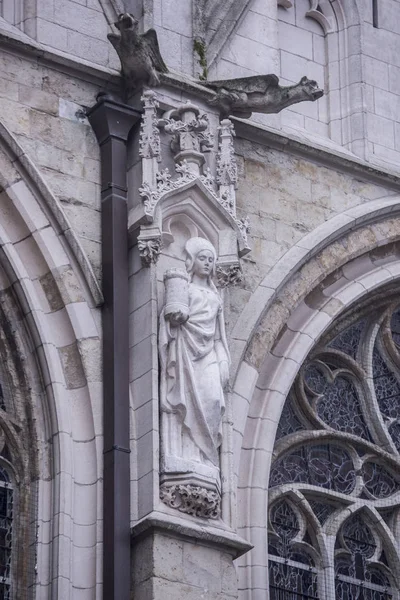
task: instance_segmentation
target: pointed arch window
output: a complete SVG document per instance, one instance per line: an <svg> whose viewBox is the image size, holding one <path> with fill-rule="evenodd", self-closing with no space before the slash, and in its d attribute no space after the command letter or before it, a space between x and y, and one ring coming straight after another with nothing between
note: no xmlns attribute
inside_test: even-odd
<svg viewBox="0 0 400 600"><path fill-rule="evenodd" d="M289 598L300 598L306 600L319 598L317 587L317 577L312 558L305 549L306 543L301 542L302 537L299 522L294 510L287 501L282 501L272 506L270 514L270 523L271 527L269 549L270 556L269 567L270 589L270 600L281 600L283 593Z"/></svg>
<svg viewBox="0 0 400 600"><path fill-rule="evenodd" d="M11 589L11 563L12 541L13 502L13 488L8 474L4 467L0 466L0 600L9 600L11 597L10 593Z"/></svg>
<svg viewBox="0 0 400 600"><path fill-rule="evenodd" d="M379 551L379 547L370 529L361 515L357 514L347 520L339 533L338 545L340 545L335 557L335 574L336 578L335 593L337 600L357 599L372 600L389 600L393 598L390 587L390 582L384 571L386 566L378 561L382 556L376 556Z"/></svg>
<svg viewBox="0 0 400 600"><path fill-rule="evenodd" d="M306 600L310 598L328 598L332 600L400 600L400 555L398 541L400 527L400 308L383 299L380 306L358 312L357 316L346 315L313 350L304 364L287 398L278 427L270 476L269 543L269 566L270 598L282 600ZM293 560L297 551L309 561Z"/></svg>

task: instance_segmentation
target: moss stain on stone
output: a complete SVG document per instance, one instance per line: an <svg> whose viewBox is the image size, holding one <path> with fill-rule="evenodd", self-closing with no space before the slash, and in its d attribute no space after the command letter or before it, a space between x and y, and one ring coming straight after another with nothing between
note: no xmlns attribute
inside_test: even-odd
<svg viewBox="0 0 400 600"><path fill-rule="evenodd" d="M203 81L207 80L208 73L207 66L206 50L205 43L201 38L194 39L193 48L198 57L198 61L202 71L199 75L199 80Z"/></svg>

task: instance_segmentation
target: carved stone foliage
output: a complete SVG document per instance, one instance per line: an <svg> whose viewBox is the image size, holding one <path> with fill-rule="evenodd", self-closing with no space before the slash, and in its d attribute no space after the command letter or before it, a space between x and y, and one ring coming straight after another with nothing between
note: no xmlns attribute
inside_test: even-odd
<svg viewBox="0 0 400 600"><path fill-rule="evenodd" d="M181 484L175 485L162 484L160 488L160 499L167 505L189 515L207 519L218 519L220 515L221 511L220 507L221 501L220 495L216 492L202 487L189 484L185 485Z"/></svg>
<svg viewBox="0 0 400 600"><path fill-rule="evenodd" d="M223 288L234 285L240 284L243 280L243 274L239 264L231 264L226 266L222 265L217 265L217 277L218 287Z"/></svg>
<svg viewBox="0 0 400 600"><path fill-rule="evenodd" d="M213 146L213 137L209 129L209 120L206 114L201 115L198 107L188 101L174 110L167 112L159 122L159 126L168 134L172 136L171 147L172 151L176 154L174 158L175 162L180 163L183 159L196 164L203 165L205 160L202 153L210 151Z"/></svg>
<svg viewBox="0 0 400 600"><path fill-rule="evenodd" d="M152 264L156 263L161 250L162 244L161 240L158 236L157 238L138 238L138 247L141 260L143 266L148 267Z"/></svg>

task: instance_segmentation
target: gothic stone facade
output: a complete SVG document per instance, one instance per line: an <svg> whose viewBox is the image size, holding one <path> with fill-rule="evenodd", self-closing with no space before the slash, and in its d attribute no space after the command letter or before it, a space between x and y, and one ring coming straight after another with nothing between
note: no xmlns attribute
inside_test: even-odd
<svg viewBox="0 0 400 600"><path fill-rule="evenodd" d="M400 3L396 0L115 0L0 0L0 598L48 600L181 600L398 599L400 595L399 545L400 527L400 261ZM276 114L222 120L211 93L201 82L259 75L278 74L281 85L293 85L306 75L326 91L317 101L297 103ZM123 93L118 56L106 37L122 12L135 14L142 32L154 27L167 69L158 88ZM187 358L194 299L203 285L211 334L202 329L193 350L203 346L204 378ZM214 279L194 264L201 249L217 272ZM208 242L185 263L193 238ZM187 386L177 401L169 377ZM165 292L181 307L168 313ZM188 286L200 283L188 300Z"/></svg>

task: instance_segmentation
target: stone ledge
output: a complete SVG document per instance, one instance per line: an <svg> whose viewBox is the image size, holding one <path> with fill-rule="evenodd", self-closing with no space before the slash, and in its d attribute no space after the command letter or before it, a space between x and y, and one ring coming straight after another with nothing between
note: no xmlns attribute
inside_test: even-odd
<svg viewBox="0 0 400 600"><path fill-rule="evenodd" d="M118 71L104 67L42 44L31 38L24 33L0 18L0 47L12 52L36 58L39 64L48 65L58 65L64 67L75 75L82 77L82 74L97 82L107 83L112 89L117 90L120 88L121 77Z"/></svg>
<svg viewBox="0 0 400 600"><path fill-rule="evenodd" d="M376 164L366 162L339 146L333 147L332 142L327 139L327 145L317 143L302 136L300 131L298 136L263 126L254 122L237 118L231 117L234 124L237 137L255 143L273 148L282 152L286 152L298 157L314 161L326 167L333 168L373 183L400 192L400 177L395 171L391 171Z"/></svg>
<svg viewBox="0 0 400 600"><path fill-rule="evenodd" d="M131 539L141 538L151 533L155 530L167 532L178 537L187 539L191 541L195 540L201 542L224 549L231 552L236 559L253 548L251 544L230 529L226 528L219 528L214 525L201 525L178 516L174 516L157 511L153 511L134 525L131 529Z"/></svg>

